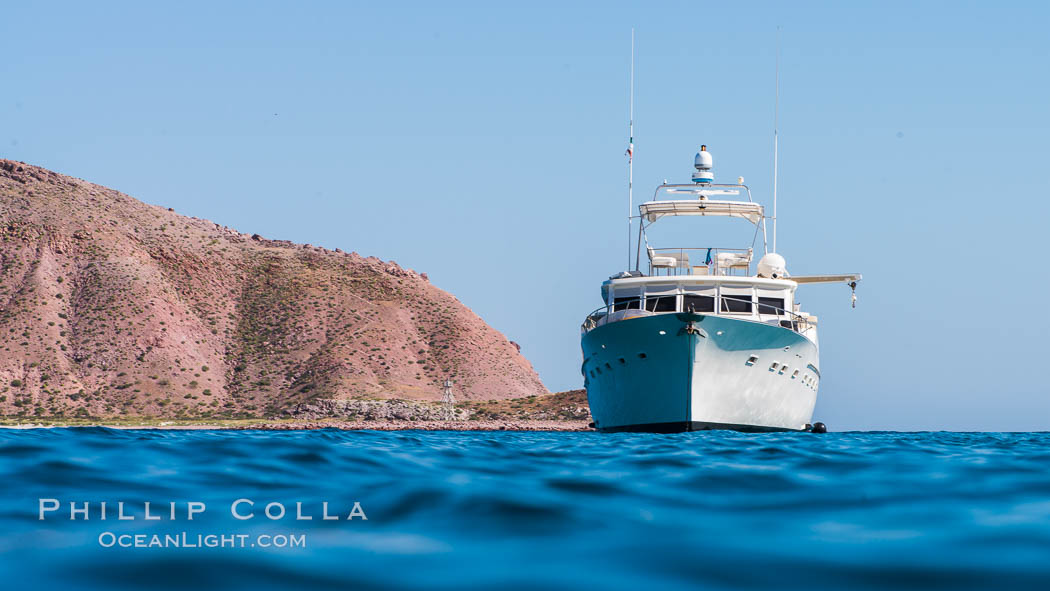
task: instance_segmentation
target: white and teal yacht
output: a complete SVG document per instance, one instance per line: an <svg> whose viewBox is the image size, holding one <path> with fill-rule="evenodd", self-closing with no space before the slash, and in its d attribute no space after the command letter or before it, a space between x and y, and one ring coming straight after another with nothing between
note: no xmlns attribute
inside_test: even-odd
<svg viewBox="0 0 1050 591"><path fill-rule="evenodd" d="M789 276L783 256L766 249L766 213L745 184L714 184L711 155L703 146L696 157L692 184L660 184L651 200L638 205L639 228L634 270L615 275L601 285L604 306L588 315L582 327L583 375L595 427L603 431L637 431L670 432L716 429L754 431L809 430L821 377L816 316L802 311L794 296L800 283L837 282L855 288L861 274ZM649 243L650 226L664 219L678 216L735 218L755 226L750 248L690 247L663 248ZM752 271L754 249L760 235L763 253Z"/></svg>

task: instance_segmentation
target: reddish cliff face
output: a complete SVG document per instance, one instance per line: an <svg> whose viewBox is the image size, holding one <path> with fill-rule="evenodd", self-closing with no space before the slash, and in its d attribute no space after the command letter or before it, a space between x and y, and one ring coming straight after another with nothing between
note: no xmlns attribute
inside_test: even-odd
<svg viewBox="0 0 1050 591"><path fill-rule="evenodd" d="M441 399L440 381L452 374L460 400L500 399L547 393L539 378L517 347L449 294L429 284L425 275L370 257L262 238L140 202L119 192L19 162L0 160L0 414L119 416L263 416L311 399L374 398Z"/></svg>

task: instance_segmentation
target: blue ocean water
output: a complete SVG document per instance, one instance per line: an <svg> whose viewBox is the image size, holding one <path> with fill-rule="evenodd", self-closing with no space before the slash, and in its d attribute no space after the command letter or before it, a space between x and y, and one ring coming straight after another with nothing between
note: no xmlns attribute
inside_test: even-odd
<svg viewBox="0 0 1050 591"><path fill-rule="evenodd" d="M710 432L671 435L513 432L168 431L77 428L0 431L0 580L4 589L239 588L457 589L800 588L900 589L1047 588L1050 576L1050 433L911 433L749 434ZM240 536L256 547L206 547L206 535ZM322 503L328 502L331 516L348 517L356 500L367 518L322 520ZM306 547L260 547L283 536L302 536ZM202 542L201 547L150 545L155 536ZM69 502L88 503L88 520L71 520ZM284 519L269 520L263 510L272 501L285 507ZM187 519L187 502L203 502L205 511ZM56 499L61 508L40 514L41 499ZM122 500L132 521L115 519L115 505ZM144 520L143 502L151 502L157 520ZM296 502L313 520L295 520ZM246 498L236 509L247 520L234 519L229 506ZM107 501L107 520L100 519L100 501Z"/></svg>

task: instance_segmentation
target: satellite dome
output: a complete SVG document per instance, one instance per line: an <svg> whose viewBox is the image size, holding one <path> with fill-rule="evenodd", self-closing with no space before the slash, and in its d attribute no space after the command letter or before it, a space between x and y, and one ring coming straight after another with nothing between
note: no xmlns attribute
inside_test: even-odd
<svg viewBox="0 0 1050 591"><path fill-rule="evenodd" d="M786 262L783 256L776 253L767 253L759 261L757 267L757 273L758 277L771 278L775 279L788 277L789 275L786 269Z"/></svg>
<svg viewBox="0 0 1050 591"><path fill-rule="evenodd" d="M695 171L692 176L693 183L711 183L714 178L713 169L713 159L710 152L706 151L706 145L702 145L699 152L695 155L694 162Z"/></svg>

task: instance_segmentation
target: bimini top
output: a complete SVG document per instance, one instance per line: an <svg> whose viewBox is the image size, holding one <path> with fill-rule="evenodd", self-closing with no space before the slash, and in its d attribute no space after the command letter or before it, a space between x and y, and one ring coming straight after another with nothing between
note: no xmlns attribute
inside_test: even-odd
<svg viewBox="0 0 1050 591"><path fill-rule="evenodd" d="M764 207L757 203L737 201L712 200L702 197L698 199L682 200L662 200L645 202L639 205L639 211L641 216L650 223L664 216L723 216L743 218L756 225L760 223L764 215Z"/></svg>
<svg viewBox="0 0 1050 591"><path fill-rule="evenodd" d="M689 184L664 184L657 187L652 200L639 204L639 212L642 219L651 223L664 216L683 216L687 215L706 216L723 216L743 218L758 226L764 217L764 208L752 200L749 189L741 180L740 184L713 184L709 183ZM741 200L733 200L736 196Z"/></svg>

